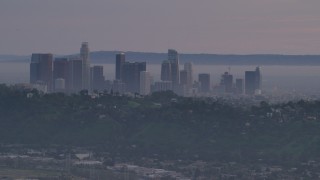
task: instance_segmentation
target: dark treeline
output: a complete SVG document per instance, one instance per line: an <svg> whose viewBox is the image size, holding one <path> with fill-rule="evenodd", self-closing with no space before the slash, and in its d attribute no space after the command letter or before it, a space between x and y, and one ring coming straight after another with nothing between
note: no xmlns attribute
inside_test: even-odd
<svg viewBox="0 0 320 180"><path fill-rule="evenodd" d="M30 91L20 90L4 85L0 85L0 143L4 145L13 144L37 145L45 147L55 145L66 147L70 146L93 147L98 150L108 152L116 156L131 157L154 157L168 159L193 159L248 162L260 160L268 162L289 163L298 162L302 160L316 160L320 154L320 123L319 119L320 101L303 101L272 105L262 101L259 106L235 105L220 99L199 99L179 97L171 92L159 92L143 98L137 97L119 96L110 92L101 93L99 97L92 97L83 92L79 94L67 95L61 93L51 94L42 94L35 90Z"/></svg>

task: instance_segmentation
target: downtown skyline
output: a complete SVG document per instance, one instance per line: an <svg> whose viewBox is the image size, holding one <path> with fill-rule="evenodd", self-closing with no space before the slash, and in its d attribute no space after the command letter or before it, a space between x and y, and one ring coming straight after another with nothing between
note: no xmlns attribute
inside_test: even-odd
<svg viewBox="0 0 320 180"><path fill-rule="evenodd" d="M307 3L296 0L264 0L260 1L244 0L240 2L203 0L199 2L188 0L176 0L152 1L140 0L130 1L126 0L122 1L111 0L105 1L94 0L89 2L81 0L55 1L42 1L32 0L26 1L15 0L0 2L1 41L0 48L0 54L28 55L32 52L50 52L54 54L69 54L79 51L73 46L87 40L92 44L91 51L110 50L150 52L163 52L164 49L171 48L177 49L181 53L245 54L319 54L320 38L320 14L318 9L320 2L311 0Z"/></svg>
<svg viewBox="0 0 320 180"><path fill-rule="evenodd" d="M221 76L221 80L218 86L212 86L209 73L198 73L198 81L193 81L193 62L188 62L184 64L184 69L180 71L179 54L175 49L168 49L167 60L164 60L161 65L161 81L153 81L152 72L147 70L147 61L138 62L126 61L126 55L122 52L116 54L114 58L115 70L115 78L113 81L107 80L104 75L104 67L100 65L91 66L89 42L82 42L79 56L62 57L54 58L53 54L47 53L33 53L31 57L30 68L30 84L25 86L37 89L45 93L49 92L78 93L85 91L88 93L109 91L121 94L129 93L134 94L149 95L154 92L165 91L172 91L181 96L191 96L202 95L206 96L215 94L254 95L261 95L262 89L262 81L260 67L257 67L255 71L245 71L245 81L242 79L236 79L236 85L233 81L233 76L230 72L230 68Z"/></svg>

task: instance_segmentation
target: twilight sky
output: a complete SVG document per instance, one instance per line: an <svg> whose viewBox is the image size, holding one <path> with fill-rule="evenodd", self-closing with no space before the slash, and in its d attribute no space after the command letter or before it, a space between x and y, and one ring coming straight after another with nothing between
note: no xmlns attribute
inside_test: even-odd
<svg viewBox="0 0 320 180"><path fill-rule="evenodd" d="M34 52L49 52L57 54L68 54L78 52L82 41L88 41L91 51L104 50L111 50L157 52L166 52L168 48L176 48L179 52L190 53L248 54L258 53L269 54L320 54L320 0L0 0L0 54L11 54L28 55Z"/></svg>

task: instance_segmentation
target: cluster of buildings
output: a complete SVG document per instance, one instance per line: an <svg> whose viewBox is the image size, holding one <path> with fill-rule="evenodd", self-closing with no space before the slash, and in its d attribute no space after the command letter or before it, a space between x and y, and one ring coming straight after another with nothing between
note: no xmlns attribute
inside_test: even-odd
<svg viewBox="0 0 320 180"><path fill-rule="evenodd" d="M103 72L103 66L90 66L90 50L87 42L83 42L80 49L80 56L63 57L53 58L53 54L32 54L30 66L30 82L33 87L44 92L53 92L76 93L82 90L86 90L90 92L95 91L112 90L113 92L126 93L126 92L146 94L150 94L150 74L146 70L146 62L126 62L124 53L116 54L116 79L112 81L105 80Z"/></svg>
<svg viewBox="0 0 320 180"><path fill-rule="evenodd" d="M198 74L198 80L194 80L193 65L190 61L184 64L184 69L180 70L179 59L179 55L177 51L169 48L168 53L168 60L163 61L161 65L161 81L155 82L151 89L154 91L162 91L171 90L178 94L183 96L187 96L202 95L209 96L213 94L233 94L240 95L244 94L249 95L257 95L261 94L261 85L262 79L260 67L258 67L253 71L245 71L245 79L239 78L234 80L233 75L228 72L222 74L220 83L218 85L212 86L210 77L210 73L202 73Z"/></svg>
<svg viewBox="0 0 320 180"><path fill-rule="evenodd" d="M245 71L245 79L239 78L235 79L235 83L234 80L233 75L228 72L226 72L222 74L220 83L216 88L217 92L223 93L227 93L241 95L241 94L252 95L260 95L261 93L261 84L262 79L260 67L255 67L257 68L253 71Z"/></svg>
<svg viewBox="0 0 320 180"><path fill-rule="evenodd" d="M104 83L103 68L99 66L90 67L89 49L87 41L81 44L80 56L76 57L77 56L72 57L56 58L53 60L53 54L32 54L30 66L30 83L36 88L44 92L79 92L80 90L87 89L87 90L91 89L91 85L95 85L99 82L95 82L103 79L100 83ZM91 81L93 77L95 81Z"/></svg>
<svg viewBox="0 0 320 180"><path fill-rule="evenodd" d="M241 94L253 95L261 93L261 72L258 66L255 71L245 71L245 79L233 79L233 75L228 72L222 74L220 83L216 86L211 86L210 74L204 73L198 74L198 80L194 80L193 68L193 64L190 62L184 64L184 68L180 71L179 56L177 51L173 49L168 49L168 58L161 63L161 74L160 81L153 82L152 76L147 70L146 62L127 62L125 53L117 53L115 59L115 79L111 81L105 79L103 72L103 66L90 66L90 50L87 42L83 42L81 46L79 56L61 57L54 58L52 54L32 54L30 66L30 82L33 87L45 92L53 92L76 93L82 90L86 90L90 92L95 91L102 91L106 90L116 92L121 94L128 93L146 95L158 91L166 91L170 90L180 95L184 96L205 95L209 96L214 93Z"/></svg>

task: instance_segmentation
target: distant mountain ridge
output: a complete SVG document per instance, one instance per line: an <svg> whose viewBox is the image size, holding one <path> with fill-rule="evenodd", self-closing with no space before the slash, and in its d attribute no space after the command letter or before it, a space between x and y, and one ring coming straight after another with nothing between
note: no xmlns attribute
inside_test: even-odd
<svg viewBox="0 0 320 180"><path fill-rule="evenodd" d="M241 55L234 55L212 54L180 54L180 63L182 64L186 62L192 62L195 64L228 65L320 65L320 55L289 55L263 54ZM127 61L145 61L148 63L153 63L158 64L167 59L167 53L137 52L130 52L125 52ZM120 51L98 51L91 53L91 58L93 63L114 63L115 59L115 55Z"/></svg>
<svg viewBox="0 0 320 180"><path fill-rule="evenodd" d="M180 63L182 64L186 62L193 62L194 64L227 65L320 65L320 55L287 55L265 54L240 55L208 54L180 54ZM139 52L135 52L129 51L125 52L127 61L145 61L152 64L158 64L167 59L167 53ZM121 51L95 51L90 53L92 63L106 63L110 64L115 62L115 55ZM26 62L30 61L30 56L0 55L0 61L13 62L17 61L20 62ZM65 55L66 56L73 56L79 54L74 54L72 55ZM64 55L61 55L56 55L56 57L60 57Z"/></svg>
<svg viewBox="0 0 320 180"><path fill-rule="evenodd" d="M22 62L29 61L30 59L30 57L26 56L10 55L0 55L0 62Z"/></svg>

